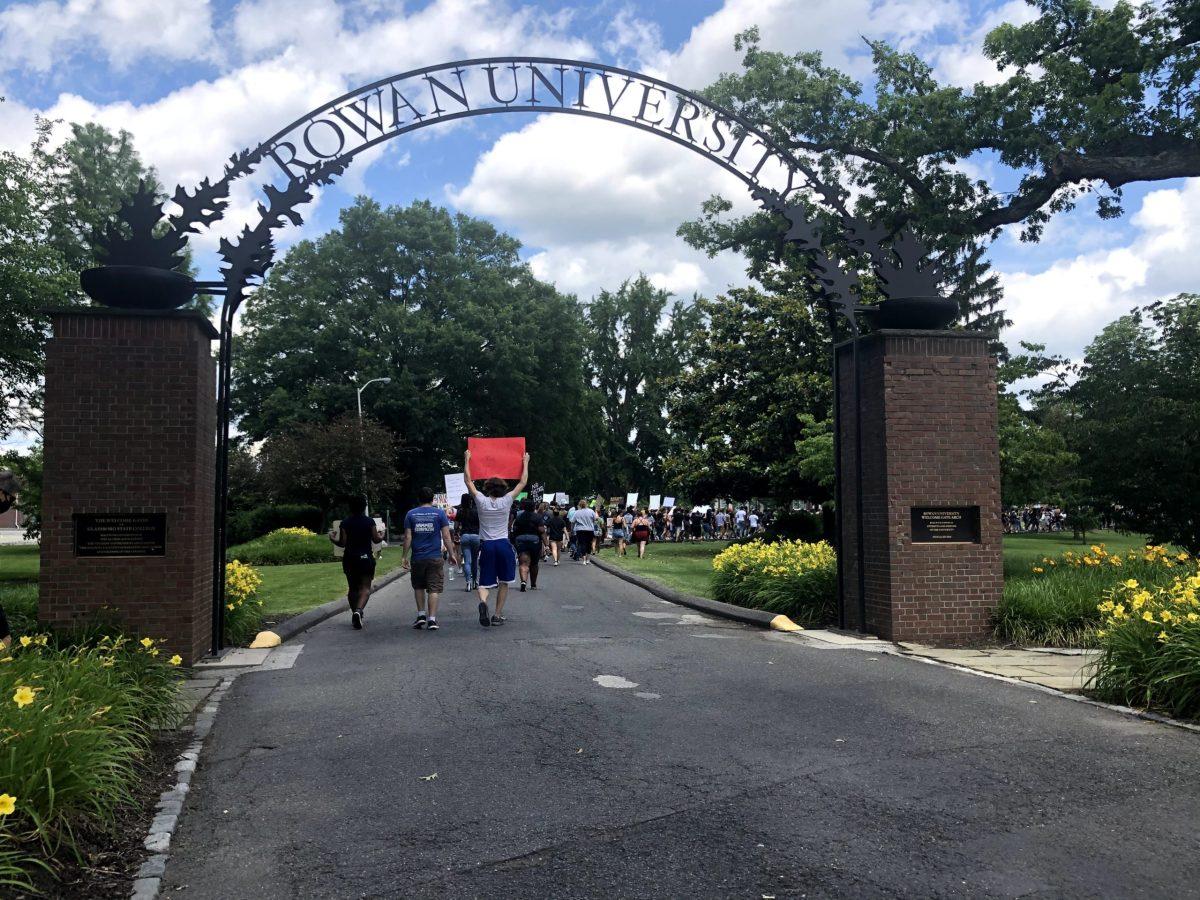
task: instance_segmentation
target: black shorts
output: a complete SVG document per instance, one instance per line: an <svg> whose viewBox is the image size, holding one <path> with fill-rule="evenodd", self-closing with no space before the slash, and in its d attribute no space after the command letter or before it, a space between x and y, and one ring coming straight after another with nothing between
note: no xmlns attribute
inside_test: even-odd
<svg viewBox="0 0 1200 900"><path fill-rule="evenodd" d="M347 580L348 590L355 591L364 588L370 588L376 569L376 561L374 557L368 554L366 558L357 558L343 557L342 568Z"/></svg>
<svg viewBox="0 0 1200 900"><path fill-rule="evenodd" d="M540 557L541 553L542 542L540 537L535 535L517 535L515 541L515 546L518 553L527 554L533 557Z"/></svg>

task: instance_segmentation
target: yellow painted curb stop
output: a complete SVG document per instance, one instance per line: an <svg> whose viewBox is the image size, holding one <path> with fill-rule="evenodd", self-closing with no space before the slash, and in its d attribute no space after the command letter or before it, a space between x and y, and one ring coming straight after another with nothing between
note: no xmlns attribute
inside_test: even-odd
<svg viewBox="0 0 1200 900"><path fill-rule="evenodd" d="M795 623L786 615L781 614L774 617L770 622L770 628L774 630L786 632L794 632L803 630L803 628Z"/></svg>
<svg viewBox="0 0 1200 900"><path fill-rule="evenodd" d="M260 631L249 646L252 649L272 648L281 645L281 638L275 632L269 631Z"/></svg>

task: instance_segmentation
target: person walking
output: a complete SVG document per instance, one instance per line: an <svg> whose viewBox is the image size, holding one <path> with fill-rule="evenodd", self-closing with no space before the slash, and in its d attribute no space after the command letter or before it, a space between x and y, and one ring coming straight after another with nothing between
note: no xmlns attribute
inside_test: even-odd
<svg viewBox="0 0 1200 900"><path fill-rule="evenodd" d="M546 524L548 537L553 565L558 567L562 544L564 540L567 522L562 512L558 507L554 505Z"/></svg>
<svg viewBox="0 0 1200 900"><path fill-rule="evenodd" d="M573 529L576 545L576 551L584 566L589 564L589 557L592 552L597 522L597 515L587 504L585 500L580 500L573 521Z"/></svg>
<svg viewBox="0 0 1200 900"><path fill-rule="evenodd" d="M502 614L510 583L516 582L516 559L513 547L509 539L509 515L515 498L524 488L528 480L530 455L524 453L522 475L515 488L508 490L504 479L494 476L486 480L482 492L476 489L470 473L470 450L464 455L464 475L468 489L475 500L479 520L480 552L478 564L478 612L481 626L502 626L506 621ZM495 613L489 616L488 598L490 589L497 589Z"/></svg>
<svg viewBox="0 0 1200 900"><path fill-rule="evenodd" d="M640 559L644 558L647 544L650 539L651 533L651 521L648 517L644 508L633 521L632 526L632 537L637 546L638 558Z"/></svg>
<svg viewBox="0 0 1200 900"><path fill-rule="evenodd" d="M542 514L538 512L532 500L524 500L513 524L514 543L517 552L520 578L520 591L525 592L527 584L531 590L536 590L539 570L539 565L546 548L547 529Z"/></svg>
<svg viewBox="0 0 1200 900"><path fill-rule="evenodd" d="M610 532L615 543L617 556L627 556L627 548L628 534L624 517L622 513L619 509L614 509L611 518L611 530Z"/></svg>
<svg viewBox="0 0 1200 900"><path fill-rule="evenodd" d="M355 496L349 503L351 515L341 521L338 529L329 533L330 540L337 546L343 549L342 568L347 581L347 600L352 613L351 622L354 629L362 630L365 610L371 591L376 562L373 552L373 544L382 542L384 538L373 519L365 514L367 503L365 498Z"/></svg>
<svg viewBox="0 0 1200 900"><path fill-rule="evenodd" d="M404 520L403 568L410 571L410 578L418 613L412 627L416 629L438 630L437 610L440 593L444 590L445 572L442 550L446 549L449 565L455 565L456 559L449 518L444 510L433 505L434 493L433 488L423 487L418 492L419 506L409 511Z"/></svg>
<svg viewBox="0 0 1200 900"><path fill-rule="evenodd" d="M479 526L479 519L474 497L468 492L462 495L454 520L454 532L458 538L464 578L466 582L465 588L466 592L475 591L478 579L478 558L480 545Z"/></svg>

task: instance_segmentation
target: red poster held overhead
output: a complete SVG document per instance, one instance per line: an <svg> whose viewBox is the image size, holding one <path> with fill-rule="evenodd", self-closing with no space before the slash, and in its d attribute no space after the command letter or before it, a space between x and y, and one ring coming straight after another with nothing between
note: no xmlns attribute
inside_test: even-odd
<svg viewBox="0 0 1200 900"><path fill-rule="evenodd" d="M496 476L509 480L518 480L521 476L523 468L523 456L525 452L525 441L524 437L500 438L486 438L468 437L468 448L471 454L470 463L470 472L472 479L477 481Z"/></svg>

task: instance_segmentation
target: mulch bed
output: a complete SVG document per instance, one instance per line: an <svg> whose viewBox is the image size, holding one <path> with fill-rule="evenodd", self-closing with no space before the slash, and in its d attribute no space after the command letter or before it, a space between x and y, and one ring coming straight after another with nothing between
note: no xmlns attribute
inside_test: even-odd
<svg viewBox="0 0 1200 900"><path fill-rule="evenodd" d="M110 830L77 833L78 857L65 848L52 863L58 878L36 873L33 880L39 892L33 895L22 893L14 896L52 898L56 900L106 900L129 897L136 872L149 855L143 844L161 793L170 789L178 779L173 767L190 738L190 732L165 732L157 739L142 766L143 778L134 791L135 803L120 812Z"/></svg>

